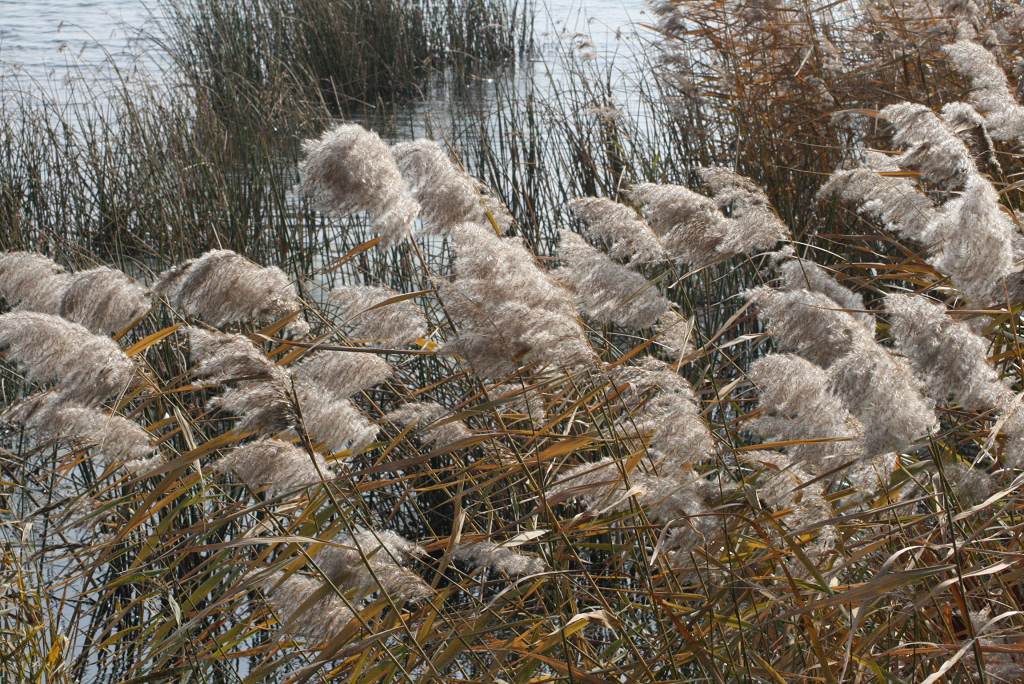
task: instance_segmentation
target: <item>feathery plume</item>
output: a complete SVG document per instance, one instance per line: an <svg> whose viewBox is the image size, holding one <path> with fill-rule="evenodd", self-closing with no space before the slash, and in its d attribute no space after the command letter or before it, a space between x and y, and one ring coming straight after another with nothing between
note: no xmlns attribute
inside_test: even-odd
<svg viewBox="0 0 1024 684"><path fill-rule="evenodd" d="M651 227L631 208L606 198L578 198L569 202L570 210L585 224L586 233L591 240L603 244L612 259L632 265L649 263L663 260L667 257L665 251Z"/></svg>
<svg viewBox="0 0 1024 684"><path fill-rule="evenodd" d="M825 269L811 260L798 258L790 251L784 250L779 255L787 258L776 267L783 281L783 289L790 290L803 289L823 294L845 309L868 330L873 330L875 326L874 314L866 312L863 297L837 282Z"/></svg>
<svg viewBox="0 0 1024 684"><path fill-rule="evenodd" d="M841 400L829 390L829 376L824 369L800 357L789 354L770 354L754 362L748 373L759 391L759 406L764 414L751 422L750 429L767 441L804 440L831 440L818 443L787 446L787 453L810 473L817 475L863 456L864 429L860 422L850 414Z"/></svg>
<svg viewBox="0 0 1024 684"><path fill-rule="evenodd" d="M440 424L435 424L449 413L445 408L434 402L410 402L403 405L385 415L386 419L402 428L411 427L419 432L423 441L435 449L442 449L473 436L472 431L460 420L446 421Z"/></svg>
<svg viewBox="0 0 1024 684"><path fill-rule="evenodd" d="M7 348L7 357L26 366L29 381L37 383L54 383L64 401L90 406L127 390L132 383L134 375L134 364L111 339L93 334L82 326L49 314L21 311L0 314L0 348Z"/></svg>
<svg viewBox="0 0 1024 684"><path fill-rule="evenodd" d="M950 276L957 287L971 299L984 301L1000 295L997 284L1013 272L1014 258L1013 250L1015 231L1012 221L1002 210L997 192L989 182L980 176L976 175L969 178L962 193L945 204L929 229L932 253L927 261L938 270Z"/></svg>
<svg viewBox="0 0 1024 684"><path fill-rule="evenodd" d="M162 273L154 289L155 293L166 298L171 305L186 315L200 319L215 327L251 322L258 323L273 322L302 310L302 305L293 286L283 271L276 267L263 268L231 250L212 250L195 259L189 260ZM302 335L309 330L303 321L297 321L289 326L295 335Z"/></svg>
<svg viewBox="0 0 1024 684"><path fill-rule="evenodd" d="M321 482L320 472L327 478L332 474L326 462L317 453L311 457L309 453L289 443L274 439L262 439L237 447L217 462L215 467L218 472L231 473L251 489L255 490L267 486L269 495L275 497L317 484Z"/></svg>
<svg viewBox="0 0 1024 684"><path fill-rule="evenodd" d="M203 379L204 386L214 386L231 382L254 380L269 380L279 376L282 371L245 335L214 332L190 326L186 331L189 337L191 358L193 362L192 373L195 377Z"/></svg>
<svg viewBox="0 0 1024 684"><path fill-rule="evenodd" d="M373 220L375 229L385 244L393 244L405 238L410 234L420 207L414 199L394 160L388 147L377 134L357 124L342 124L323 133L319 139L303 141L305 158L299 168L303 190L320 209L342 216L361 211L367 212Z"/></svg>
<svg viewBox="0 0 1024 684"><path fill-rule="evenodd" d="M639 408L630 417L618 420L618 427L631 435L651 435L651 449L657 461L666 463L671 469L678 470L692 468L693 464L705 459L714 451L715 441L701 415L701 406L688 382L665 363L649 357L639 365L626 367L619 371L620 378L629 385L622 397L623 403L628 407L636 406L640 402Z"/></svg>
<svg viewBox="0 0 1024 684"><path fill-rule="evenodd" d="M333 395L337 399L345 399L386 381L392 377L394 370L386 361L376 355L356 352L330 351L319 351L308 355L291 368L292 376L299 382L313 384Z"/></svg>
<svg viewBox="0 0 1024 684"><path fill-rule="evenodd" d="M421 204L421 217L431 232L444 234L458 224L469 222L485 225L489 223L485 213L489 211L502 233L506 233L513 221L509 212L500 202L486 193L482 184L457 167L436 142L424 139L392 145L391 151L402 174L408 180L416 199Z"/></svg>
<svg viewBox="0 0 1024 684"><path fill-rule="evenodd" d="M495 386L488 389L489 400L500 405L496 408L502 412L510 412L522 414L532 422L539 424L545 422L546 412L544 398L539 391L531 387L525 387L520 384L510 383Z"/></svg>
<svg viewBox="0 0 1024 684"><path fill-rule="evenodd" d="M981 45L969 40L962 40L943 46L943 50L950 59L955 69L971 83L970 102L984 118L987 131L994 139L1006 141L1024 138L1024 107L1017 103L1012 94L1005 74L992 53Z"/></svg>
<svg viewBox="0 0 1024 684"><path fill-rule="evenodd" d="M120 271L104 267L70 274L46 256L25 252L0 253L0 294L10 305L24 310L57 315L79 324L98 334L107 334L121 330L149 309L150 303L144 288Z"/></svg>
<svg viewBox="0 0 1024 684"><path fill-rule="evenodd" d="M711 265L728 257L770 247L787 236L788 230L775 214L762 190L748 179L722 168L714 167L700 170L702 178L714 195L712 199L681 186L670 185L640 184L633 190L632 197L643 206L649 223L669 253L696 267Z"/></svg>
<svg viewBox="0 0 1024 684"><path fill-rule="evenodd" d="M861 321L841 309L840 305L824 294L803 289L779 290L766 287L760 287L747 291L747 297L759 306L759 319L766 322L766 328L779 349L784 352L793 352L825 368L845 354L855 339L873 339L873 333L865 328Z"/></svg>
<svg viewBox="0 0 1024 684"><path fill-rule="evenodd" d="M278 369L272 379L264 381L245 381L229 389L209 402L210 408L223 411L239 418L238 429L244 432L252 431L261 434L273 434L294 427L297 420L290 379L284 369Z"/></svg>
<svg viewBox="0 0 1024 684"><path fill-rule="evenodd" d="M941 117L957 134L969 148L975 157L982 158L986 166L991 170L999 174L1002 170L997 156L993 140L981 115L969 104L962 102L945 103L941 111Z"/></svg>
<svg viewBox="0 0 1024 684"><path fill-rule="evenodd" d="M18 251L0 253L0 295L12 308L17 307L25 310L57 314L68 276L63 268L42 254Z"/></svg>
<svg viewBox="0 0 1024 684"><path fill-rule="evenodd" d="M354 338L384 344L391 347L403 347L426 335L426 322L422 309L411 299L383 304L387 300L399 297L400 293L384 287L364 286L346 286L333 289L329 294L329 299L341 308L343 313L342 324Z"/></svg>
<svg viewBox="0 0 1024 684"><path fill-rule="evenodd" d="M813 557L819 556L833 547L838 536L834 525L820 523L833 517L834 511L826 496L826 487L823 481L815 481L815 476L808 472L789 455L776 452L758 450L739 454L741 460L754 465L767 466L770 474L757 490L758 494L768 506L777 511L788 511L789 526L796 530L819 524L814 541L806 550Z"/></svg>
<svg viewBox="0 0 1024 684"><path fill-rule="evenodd" d="M937 215L936 207L929 198L918 190L914 181L906 178L883 176L868 167L836 171L819 191L818 198L837 197L844 201L856 204L859 213L879 219L884 227L900 237L926 244L930 242L930 227Z"/></svg>
<svg viewBox="0 0 1024 684"><path fill-rule="evenodd" d="M925 297L890 293L885 299L885 306L891 317L891 332L897 350L908 358L918 377L923 379L930 397L941 404L951 397L966 409L987 409L999 407L1013 393L1000 380L996 371L987 361L988 342L963 323L949 318L942 304L929 301Z"/></svg>
<svg viewBox="0 0 1024 684"><path fill-rule="evenodd" d="M933 404L923 396L921 383L915 377L907 364L871 339L858 337L854 339L849 351L829 367L830 390L842 399L848 410L860 420L865 430L865 454L870 456L900 451L919 439L938 429L938 422L933 409Z"/></svg>
<svg viewBox="0 0 1024 684"><path fill-rule="evenodd" d="M925 181L940 189L953 191L963 188L969 178L977 174L977 169L971 154L963 142L949 126L925 105L902 102L882 108L880 116L894 127L893 143L908 150L895 160L900 168L918 170Z"/></svg>
<svg viewBox="0 0 1024 684"><path fill-rule="evenodd" d="M334 545L326 546L315 556L314 562L334 584L357 599L379 590L385 593L394 600L403 602L414 601L428 597L433 593L431 588L415 573L402 566L402 563L417 555L422 555L422 549L392 532L358 530L354 533L343 535Z"/></svg>
<svg viewBox="0 0 1024 684"><path fill-rule="evenodd" d="M452 230L455 248L454 280L439 282L438 289L447 311L455 322L458 336L443 346L444 352L462 355L484 377L498 377L509 374L522 365L536 362L572 368L591 361L593 353L576 318L575 309L567 292L539 268L534 258L517 238L499 238L494 232L474 224L465 224Z"/></svg>
<svg viewBox="0 0 1024 684"><path fill-rule="evenodd" d="M81 325L98 334L108 334L122 330L149 310L150 302L145 289L120 271L105 267L69 274L60 298L59 309L52 312Z"/></svg>
<svg viewBox="0 0 1024 684"><path fill-rule="evenodd" d="M465 544L459 544L453 554L453 558L468 563L473 569L486 568L514 577L538 574L547 570L547 564L539 557L519 553L508 547L487 540Z"/></svg>
<svg viewBox="0 0 1024 684"><path fill-rule="evenodd" d="M374 441L379 430L378 426L366 419L354 404L347 399L340 399L322 391L319 385L306 383L296 383L295 391L301 413L302 425L312 441L323 446L331 452L350 450L357 453L362 451Z"/></svg>
<svg viewBox="0 0 1024 684"><path fill-rule="evenodd" d="M589 245L582 237L568 230L562 230L559 254L562 266L551 274L573 293L578 309L600 325L614 324L631 329L650 328L669 309L670 304L651 283L638 273L613 261L603 253Z"/></svg>
<svg viewBox="0 0 1024 684"><path fill-rule="evenodd" d="M325 641L338 634L355 619L355 615L342 598L336 595L331 588L317 579L303 575L274 572L261 580L257 586L266 594L267 602L278 616L283 632L319 641Z"/></svg>
<svg viewBox="0 0 1024 684"><path fill-rule="evenodd" d="M694 321L675 311L670 309L659 318L655 326L655 341L663 347L676 360L694 351L693 341Z"/></svg>
<svg viewBox="0 0 1024 684"><path fill-rule="evenodd" d="M749 179L722 167L707 167L699 170L700 177L711 191L720 210L727 212L730 218L725 222L728 229L716 246L716 251L725 255L748 254L756 250L767 248L788 236L788 228L776 215L765 192Z"/></svg>
<svg viewBox="0 0 1024 684"><path fill-rule="evenodd" d="M136 423L121 416L110 414L94 408L62 403L59 395L45 394L26 398L3 413L0 417L9 422L18 423L35 432L37 437L72 443L77 446L89 448L101 456L104 465L144 459L148 458L154 450L149 433Z"/></svg>

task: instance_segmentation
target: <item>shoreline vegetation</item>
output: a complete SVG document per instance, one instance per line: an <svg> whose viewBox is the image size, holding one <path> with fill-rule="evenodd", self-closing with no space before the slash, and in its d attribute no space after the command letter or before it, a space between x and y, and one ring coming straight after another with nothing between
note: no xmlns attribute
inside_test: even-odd
<svg viewBox="0 0 1024 684"><path fill-rule="evenodd" d="M439 681L496 682L1015 682L1024 678L1024 596L1020 574L1024 425L1020 315L1024 301L1024 10L1015 5L927 0L900 3L670 0L655 2L634 77L595 56L585 35L553 52L537 52L532 5L484 1L179 0L151 39L167 53L167 77L67 104L14 94L0 105L0 497L2 681L88 682ZM396 103L414 103L430 88L448 94L450 107L404 131L387 125Z"/></svg>

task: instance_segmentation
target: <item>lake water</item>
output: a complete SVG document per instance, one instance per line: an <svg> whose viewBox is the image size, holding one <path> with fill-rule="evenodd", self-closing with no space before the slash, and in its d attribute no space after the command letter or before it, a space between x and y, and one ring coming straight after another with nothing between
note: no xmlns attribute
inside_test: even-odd
<svg viewBox="0 0 1024 684"><path fill-rule="evenodd" d="M144 67L154 56L142 34L156 30L161 3L148 0L0 0L0 73L7 75L16 74L21 82L56 85L77 77L81 65L95 78L110 78L111 74L91 69L111 62L125 74ZM633 22L645 23L648 18L643 0L551 0L544 6L539 6L537 17L538 32L543 40L562 39L579 43L588 37L598 58L618 54L631 39Z"/></svg>

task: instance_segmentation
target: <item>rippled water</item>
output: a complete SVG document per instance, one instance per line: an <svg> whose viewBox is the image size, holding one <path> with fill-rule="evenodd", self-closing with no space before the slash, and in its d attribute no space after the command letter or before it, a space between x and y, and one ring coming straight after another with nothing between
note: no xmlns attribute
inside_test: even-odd
<svg viewBox="0 0 1024 684"><path fill-rule="evenodd" d="M94 67L110 62L127 73L154 57L141 34L153 29L160 11L160 3L146 0L0 0L0 71L14 72L38 83L61 81L77 70L68 67L79 66ZM629 38L631 22L642 22L647 19L643 0L550 0L538 13L537 27L542 38L563 37L585 45L585 35L593 44L595 54L606 55L618 53Z"/></svg>

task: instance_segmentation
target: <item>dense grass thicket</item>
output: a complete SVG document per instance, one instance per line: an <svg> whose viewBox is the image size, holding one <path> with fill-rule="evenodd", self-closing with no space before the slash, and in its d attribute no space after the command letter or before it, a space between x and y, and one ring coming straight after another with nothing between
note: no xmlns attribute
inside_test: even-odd
<svg viewBox="0 0 1024 684"><path fill-rule="evenodd" d="M1020 316L1024 293L1022 224L1024 12L1014 4L666 0L655 5L643 78L617 81L614 66L561 54L554 75L502 80L421 125L441 143L385 127L388 116L337 121L338 114L412 94L428 75L457 79L505 67L531 39L523 8L487 3L191 2L178 5L161 39L175 63L173 84L65 108L13 97L3 102L0 142L0 347L3 351L1 680L50 682L499 681L1015 682L1024 679L1021 544L1024 425ZM354 51L353 32L378 36Z"/></svg>

